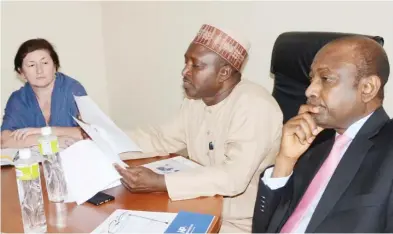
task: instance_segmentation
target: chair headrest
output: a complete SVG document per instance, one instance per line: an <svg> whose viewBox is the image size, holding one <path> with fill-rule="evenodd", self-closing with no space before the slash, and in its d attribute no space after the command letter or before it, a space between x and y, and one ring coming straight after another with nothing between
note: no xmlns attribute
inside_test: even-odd
<svg viewBox="0 0 393 234"><path fill-rule="evenodd" d="M344 36L359 35L361 34L354 34L334 32L286 32L279 35L275 42L272 53L271 64L271 73L276 74L280 74L297 80L305 84L309 84L308 75L313 59L316 54L324 45L333 40ZM366 36L375 40L383 46L384 44L384 38L377 36L373 36L361 35Z"/></svg>

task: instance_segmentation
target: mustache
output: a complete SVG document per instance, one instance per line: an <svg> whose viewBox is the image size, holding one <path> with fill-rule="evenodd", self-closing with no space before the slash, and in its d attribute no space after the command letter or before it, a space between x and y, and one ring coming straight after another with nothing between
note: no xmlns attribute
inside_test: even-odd
<svg viewBox="0 0 393 234"><path fill-rule="evenodd" d="M322 101L319 101L315 99L307 99L306 105L307 103L307 105L316 106L323 106L321 102Z"/></svg>
<svg viewBox="0 0 393 234"><path fill-rule="evenodd" d="M183 82L186 82L192 84L192 82L188 79L184 77L183 78Z"/></svg>

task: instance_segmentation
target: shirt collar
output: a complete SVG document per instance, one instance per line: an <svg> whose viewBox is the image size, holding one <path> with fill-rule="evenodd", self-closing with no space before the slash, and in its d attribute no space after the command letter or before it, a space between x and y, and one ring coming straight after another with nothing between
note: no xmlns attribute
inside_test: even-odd
<svg viewBox="0 0 393 234"><path fill-rule="evenodd" d="M231 92L225 99L218 103L214 105L208 106L204 103L205 107L205 111L206 110L210 112L215 111L219 109L227 102L231 99L234 99L231 97L237 98L234 95L235 92L237 92L238 87L244 83L245 83L244 79L241 79L239 83L237 83Z"/></svg>
<svg viewBox="0 0 393 234"><path fill-rule="evenodd" d="M344 133L344 134L352 139L354 139L357 134L364 124L374 112L373 112L368 115L357 121L351 125L350 126ZM336 133L336 137L337 136L340 134Z"/></svg>

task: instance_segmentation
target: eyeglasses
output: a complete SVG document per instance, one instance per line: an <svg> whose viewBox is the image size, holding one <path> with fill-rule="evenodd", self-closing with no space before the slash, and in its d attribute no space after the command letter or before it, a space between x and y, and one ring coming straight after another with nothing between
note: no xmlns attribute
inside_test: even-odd
<svg viewBox="0 0 393 234"><path fill-rule="evenodd" d="M111 234L117 233L123 229L127 222L125 221L131 216L136 217L148 220L155 222L163 223L168 225L170 223L167 221L163 221L150 218L132 214L126 211L127 212L124 212L118 216L113 220L109 223L107 232Z"/></svg>

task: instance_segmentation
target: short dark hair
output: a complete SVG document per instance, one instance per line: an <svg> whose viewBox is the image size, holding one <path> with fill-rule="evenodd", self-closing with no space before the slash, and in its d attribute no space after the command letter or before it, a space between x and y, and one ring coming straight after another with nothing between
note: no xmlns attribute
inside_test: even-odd
<svg viewBox="0 0 393 234"><path fill-rule="evenodd" d="M357 69L357 80L355 84L356 86L361 78L367 77L375 75L379 78L381 82L381 86L377 96L382 100L384 99L384 87L388 80L390 72L390 66L388 57L386 52L382 46L379 43L372 39L364 36L357 36L349 36L340 38L333 41L332 40L332 44L337 43L346 43L350 45L353 52L353 56L356 57L355 61Z"/></svg>
<svg viewBox="0 0 393 234"><path fill-rule="evenodd" d="M18 73L20 73L20 69L22 68L23 59L25 58L28 53L38 50L47 50L52 59L56 68L57 71L60 67L60 63L58 55L54 49L53 45L49 42L47 40L40 38L36 38L38 39L32 39L28 40L21 44L15 56L14 61L14 70Z"/></svg>
<svg viewBox="0 0 393 234"><path fill-rule="evenodd" d="M356 49L359 51L360 57L360 63L358 67L358 79L369 76L376 75L381 80L381 85L380 89L378 93L378 97L382 100L384 99L384 87L388 81L389 76L390 72L390 66L387 54L381 45L373 40L369 39L370 44L366 42L364 43L359 43Z"/></svg>

